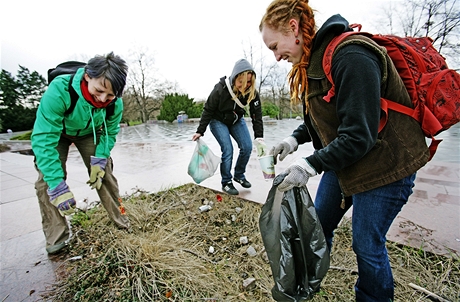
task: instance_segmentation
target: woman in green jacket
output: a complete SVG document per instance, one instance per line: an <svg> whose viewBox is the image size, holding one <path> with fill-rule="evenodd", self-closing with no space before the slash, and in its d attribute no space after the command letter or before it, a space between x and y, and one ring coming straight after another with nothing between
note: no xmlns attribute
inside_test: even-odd
<svg viewBox="0 0 460 302"><path fill-rule="evenodd" d="M66 162L70 145L74 144L80 153L90 175L88 183L92 189L96 189L99 196L112 221L120 228L129 229L130 224L122 205L117 181L112 172L113 165L110 153L116 141L123 110L122 93L125 86L128 68L125 61L111 52L104 56L96 56L88 61L87 66L78 69L74 75L68 74L58 76L52 80L42 98L38 109L31 140L35 158L35 164L39 176L35 186L42 217L42 225L46 240L46 249L49 254L57 253L66 247L70 232L64 216L74 213L76 204L75 199L66 182ZM72 104L71 94L75 95L76 103Z"/></svg>

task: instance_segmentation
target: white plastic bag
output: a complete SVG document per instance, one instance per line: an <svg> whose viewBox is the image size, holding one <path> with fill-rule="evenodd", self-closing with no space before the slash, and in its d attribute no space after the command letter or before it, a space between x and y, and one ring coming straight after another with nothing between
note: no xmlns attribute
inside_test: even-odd
<svg viewBox="0 0 460 302"><path fill-rule="evenodd" d="M198 139L193 155L190 162L188 166L188 174L192 177L194 181L198 184L210 177L213 176L219 165L221 161L220 157L216 156L209 148L202 139Z"/></svg>

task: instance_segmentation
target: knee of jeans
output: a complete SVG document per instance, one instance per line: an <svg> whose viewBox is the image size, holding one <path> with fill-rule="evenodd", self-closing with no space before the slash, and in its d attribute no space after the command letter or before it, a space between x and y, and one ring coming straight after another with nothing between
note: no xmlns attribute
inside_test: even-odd
<svg viewBox="0 0 460 302"><path fill-rule="evenodd" d="M245 155L249 155L249 157L252 151L252 144L245 144L247 145L242 145L240 149L240 153Z"/></svg>
<svg viewBox="0 0 460 302"><path fill-rule="evenodd" d="M225 151L223 151L221 156L222 162L225 162L232 161L233 157L233 152Z"/></svg>
<svg viewBox="0 0 460 302"><path fill-rule="evenodd" d="M377 241L372 243L372 240L360 239L353 237L352 244L352 248L354 252L358 257L362 259L366 259L371 262L380 262L379 259L386 259L387 256L385 242L381 243Z"/></svg>

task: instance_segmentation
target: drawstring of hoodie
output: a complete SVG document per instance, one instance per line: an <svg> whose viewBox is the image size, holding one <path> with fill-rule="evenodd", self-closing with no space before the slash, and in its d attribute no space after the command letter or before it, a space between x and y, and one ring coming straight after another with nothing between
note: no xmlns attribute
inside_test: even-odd
<svg viewBox="0 0 460 302"><path fill-rule="evenodd" d="M106 150L108 150L109 149L108 144L108 132L106 122L106 118L104 118L103 121L105 131L106 137L106 141L105 139L106 145ZM105 113L107 116L107 111Z"/></svg>
<svg viewBox="0 0 460 302"><path fill-rule="evenodd" d="M92 108L89 108L89 112L91 120L92 130L93 128L93 133L94 145L98 144L97 143L96 138L96 132L95 128L93 115Z"/></svg>
<svg viewBox="0 0 460 302"><path fill-rule="evenodd" d="M92 108L89 108L89 112L91 120L92 130L93 128L93 133L94 145L98 144L97 143L96 137L97 139L96 131L94 123L93 113ZM107 127L106 120L104 117L103 122L105 133L106 138L108 138L108 132ZM108 144L108 139L106 139L105 142L106 146L106 150L108 150L109 149Z"/></svg>

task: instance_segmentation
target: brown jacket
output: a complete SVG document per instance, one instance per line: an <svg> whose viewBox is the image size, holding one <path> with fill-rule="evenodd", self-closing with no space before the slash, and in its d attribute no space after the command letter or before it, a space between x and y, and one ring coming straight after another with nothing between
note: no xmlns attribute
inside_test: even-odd
<svg viewBox="0 0 460 302"><path fill-rule="evenodd" d="M336 171L343 194L347 196L373 189L394 182L414 173L428 162L429 154L424 135L417 121L398 112L390 111L387 124L379 134L376 143L371 150L356 162ZM309 82L307 109L311 124L320 140L323 149L337 137L337 130L340 124L336 112L336 97L332 98L329 104L323 98L331 86L325 76L321 64L325 48L332 38L331 36L322 41L320 46L312 54L308 70ZM381 96L388 99L411 107L411 102L403 83L385 49L379 46L371 40L362 36L354 36L346 39L338 46L336 51L350 43L356 43L372 50L381 61L383 69L382 73Z"/></svg>

